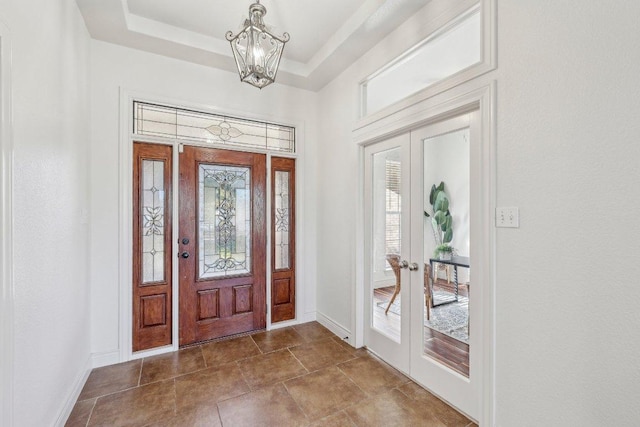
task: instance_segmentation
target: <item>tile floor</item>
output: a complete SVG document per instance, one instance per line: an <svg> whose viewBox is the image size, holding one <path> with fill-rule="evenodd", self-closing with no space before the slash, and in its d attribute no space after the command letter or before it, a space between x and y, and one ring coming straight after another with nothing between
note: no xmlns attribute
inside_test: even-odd
<svg viewBox="0 0 640 427"><path fill-rule="evenodd" d="M384 426L472 426L476 425L403 375L363 349L355 350L315 321L307 324L187 348L173 353L96 369L92 371L67 422L67 426Z"/></svg>

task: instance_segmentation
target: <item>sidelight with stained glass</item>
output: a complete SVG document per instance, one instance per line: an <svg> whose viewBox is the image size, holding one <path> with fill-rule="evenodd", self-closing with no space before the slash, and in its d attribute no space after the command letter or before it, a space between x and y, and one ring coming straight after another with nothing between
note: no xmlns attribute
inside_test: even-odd
<svg viewBox="0 0 640 427"><path fill-rule="evenodd" d="M290 267L289 252L289 243L290 207L289 180L290 172L286 171L276 171L274 184L276 192L275 197L275 269L286 269Z"/></svg>
<svg viewBox="0 0 640 427"><path fill-rule="evenodd" d="M165 203L164 172L164 162L155 160L142 160L141 205L141 217L142 225L141 229L142 239L142 284L163 281L165 272L165 249L164 245L165 233L164 227L165 217L164 207Z"/></svg>

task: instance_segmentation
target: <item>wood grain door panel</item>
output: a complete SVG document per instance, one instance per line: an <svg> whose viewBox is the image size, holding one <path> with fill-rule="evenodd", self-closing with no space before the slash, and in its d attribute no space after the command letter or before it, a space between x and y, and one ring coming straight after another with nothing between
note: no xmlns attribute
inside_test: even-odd
<svg viewBox="0 0 640 427"><path fill-rule="evenodd" d="M180 311L180 346L229 335L266 328L266 159L266 155L186 146L180 156L180 234L178 240L179 245ZM249 169L250 191L238 190L232 174L239 173L233 168ZM241 252L244 240L232 237L241 235L242 225L250 228L251 239L244 249L250 256L237 260L234 252ZM246 221L242 224L232 222L242 220L241 212ZM248 193L251 201L242 205ZM216 221L202 220L215 215ZM227 177L223 168L229 169Z"/></svg>

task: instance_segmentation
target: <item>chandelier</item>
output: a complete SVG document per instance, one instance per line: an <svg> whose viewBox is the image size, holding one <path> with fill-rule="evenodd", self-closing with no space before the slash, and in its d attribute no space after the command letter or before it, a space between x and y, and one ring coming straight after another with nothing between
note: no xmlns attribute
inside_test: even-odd
<svg viewBox="0 0 640 427"><path fill-rule="evenodd" d="M258 1L249 7L249 19L245 20L244 27L235 37L231 31L226 32L226 38L230 43L241 80L261 89L274 82L285 43L290 39L289 34L285 32L282 37L274 36L264 24L263 17L266 13L266 8Z"/></svg>

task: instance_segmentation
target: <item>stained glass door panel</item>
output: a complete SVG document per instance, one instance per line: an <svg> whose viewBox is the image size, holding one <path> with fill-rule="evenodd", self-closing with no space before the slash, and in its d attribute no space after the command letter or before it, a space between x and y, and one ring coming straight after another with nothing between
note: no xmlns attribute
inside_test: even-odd
<svg viewBox="0 0 640 427"><path fill-rule="evenodd" d="M266 164L265 155L186 146L180 156L180 232L179 236L180 316L180 344L183 345L263 328L266 326L266 222L265 218Z"/></svg>
<svg viewBox="0 0 640 427"><path fill-rule="evenodd" d="M199 277L201 279L247 274L251 272L251 168L209 164L199 164L198 211Z"/></svg>

